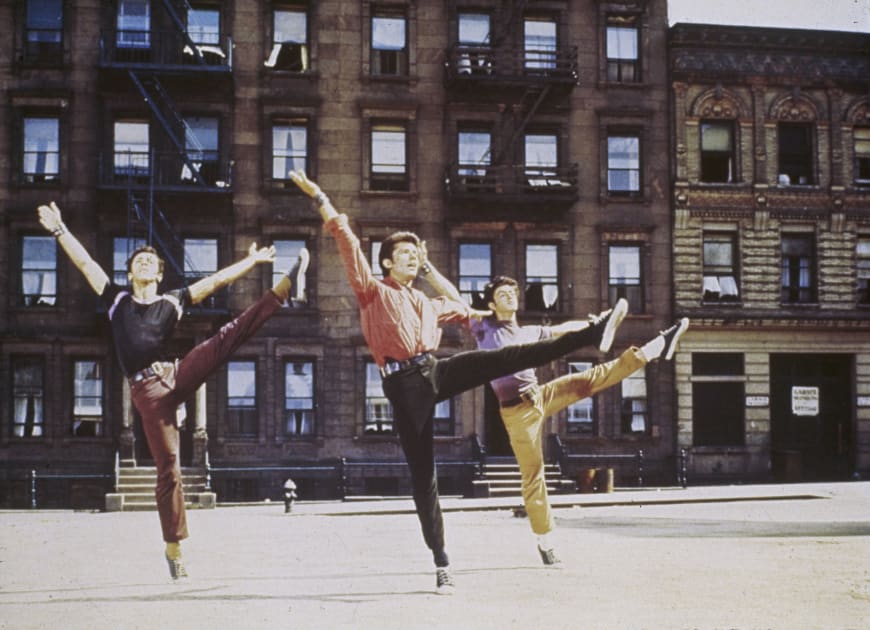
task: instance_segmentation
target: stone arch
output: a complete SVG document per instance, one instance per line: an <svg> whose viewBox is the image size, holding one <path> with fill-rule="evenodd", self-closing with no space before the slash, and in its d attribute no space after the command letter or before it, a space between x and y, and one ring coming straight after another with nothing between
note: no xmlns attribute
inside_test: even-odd
<svg viewBox="0 0 870 630"><path fill-rule="evenodd" d="M844 116L844 122L854 125L870 125L870 97L865 96L856 99L847 107Z"/></svg>
<svg viewBox="0 0 870 630"><path fill-rule="evenodd" d="M820 114L821 108L807 95L800 93L788 93L780 96L774 100L769 109L769 119L773 120L791 122L813 122L823 119Z"/></svg>
<svg viewBox="0 0 870 630"><path fill-rule="evenodd" d="M705 91L696 97L690 108L690 116L695 118L716 119L751 119L750 110L741 97L732 91L720 87L716 87Z"/></svg>

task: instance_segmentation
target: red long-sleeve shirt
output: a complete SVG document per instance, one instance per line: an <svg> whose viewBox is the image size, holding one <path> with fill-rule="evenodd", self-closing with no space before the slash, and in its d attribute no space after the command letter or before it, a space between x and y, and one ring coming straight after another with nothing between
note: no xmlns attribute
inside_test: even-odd
<svg viewBox="0 0 870 630"><path fill-rule="evenodd" d="M350 283L359 303L362 332L377 364L383 367L386 357L397 360L404 360L421 353L436 350L443 334L438 324L467 321L470 314L469 306L446 297L430 298L419 290L399 284L390 277L380 281L373 273L370 264L361 250L359 240L349 228L347 215L341 214L326 223L326 227L335 239Z"/></svg>

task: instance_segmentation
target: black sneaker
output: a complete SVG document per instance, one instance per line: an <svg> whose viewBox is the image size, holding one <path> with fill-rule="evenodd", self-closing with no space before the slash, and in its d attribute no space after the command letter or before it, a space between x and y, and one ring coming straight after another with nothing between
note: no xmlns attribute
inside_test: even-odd
<svg viewBox="0 0 870 630"><path fill-rule="evenodd" d="M173 580L177 580L180 578L187 578L188 575L184 566L180 558L172 560L166 555L166 560L168 564L170 573Z"/></svg>
<svg viewBox="0 0 870 630"><path fill-rule="evenodd" d="M291 282L291 289L289 301L292 302L303 303L307 301L306 290L306 274L310 260L310 256L308 250L303 247L299 252L296 262L287 274Z"/></svg>
<svg viewBox="0 0 870 630"><path fill-rule="evenodd" d="M545 550L538 546L538 550L544 565L550 566L554 565L561 564L561 560L557 557L553 549Z"/></svg>
<svg viewBox="0 0 870 630"><path fill-rule="evenodd" d="M665 343L665 348L662 353L661 357L665 360L670 360L676 351L680 339L689 326L689 319L684 317L676 322L673 326L661 332L660 335L664 337Z"/></svg>
<svg viewBox="0 0 870 630"><path fill-rule="evenodd" d="M455 584L451 573L449 567L438 567L436 570L436 593L440 595L453 595L455 588Z"/></svg>
<svg viewBox="0 0 870 630"><path fill-rule="evenodd" d="M610 310L602 312L601 314L589 317L589 320L592 326L602 328L599 345L600 352L608 352L614 339L616 330L622 322L628 311L628 303L624 298L620 298Z"/></svg>

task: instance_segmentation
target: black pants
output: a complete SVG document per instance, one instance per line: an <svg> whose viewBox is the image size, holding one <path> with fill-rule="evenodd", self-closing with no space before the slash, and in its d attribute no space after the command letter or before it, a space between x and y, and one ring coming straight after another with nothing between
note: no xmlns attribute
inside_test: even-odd
<svg viewBox="0 0 870 630"><path fill-rule="evenodd" d="M415 366L388 376L383 381L384 393L392 404L394 420L411 475L414 502L426 544L432 550L436 566L447 566L448 560L445 552L443 519L439 501L433 447L433 414L436 403L505 375L546 364L581 347L600 344L601 328L591 328L565 334L560 337L529 344L509 346L495 350L480 350L464 352L442 359L433 358L428 365Z"/></svg>

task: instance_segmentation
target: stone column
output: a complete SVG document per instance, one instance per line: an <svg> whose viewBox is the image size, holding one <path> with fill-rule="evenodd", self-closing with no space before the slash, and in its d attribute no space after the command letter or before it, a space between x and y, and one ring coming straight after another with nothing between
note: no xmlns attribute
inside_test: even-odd
<svg viewBox="0 0 870 630"><path fill-rule="evenodd" d="M196 408L193 441L193 447L192 462L193 466L205 466L208 439L206 427L207 409L207 393L206 384L204 383L196 390Z"/></svg>

